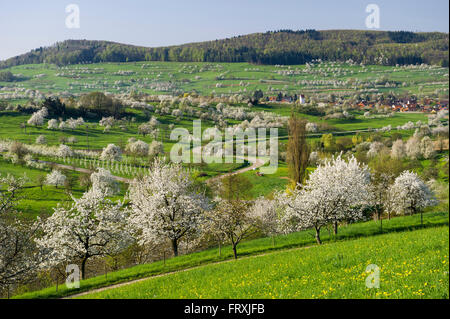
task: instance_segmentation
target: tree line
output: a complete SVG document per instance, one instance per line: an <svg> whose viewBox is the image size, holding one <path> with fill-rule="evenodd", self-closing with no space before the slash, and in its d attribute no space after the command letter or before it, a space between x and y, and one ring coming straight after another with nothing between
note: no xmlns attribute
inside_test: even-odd
<svg viewBox="0 0 450 319"><path fill-rule="evenodd" d="M340 30L319 31L315 30L280 30L234 37L225 39L165 47L148 48L103 41L77 40L70 40L59 42L52 46L38 48L22 55L0 62L0 68L4 68L23 64L48 63L63 65L85 63L113 62L154 61L192 62L244 62L277 65L302 64L318 59L326 61L344 61L350 59L357 63L390 65L403 64L418 64L425 63L448 67L448 47L449 39L448 34L435 32L431 33L418 33L403 31L374 31Z"/></svg>

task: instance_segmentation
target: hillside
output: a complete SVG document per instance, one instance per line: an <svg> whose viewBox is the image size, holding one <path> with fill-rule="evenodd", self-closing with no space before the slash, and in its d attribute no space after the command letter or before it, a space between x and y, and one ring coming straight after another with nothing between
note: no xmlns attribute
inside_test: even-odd
<svg viewBox="0 0 450 319"><path fill-rule="evenodd" d="M163 275L189 269L193 270L209 264L213 267L229 267L224 263L232 259L233 253L230 245L221 247L221 252L219 256L217 246L200 252L183 255L163 261L156 261L152 263L139 265L109 273L106 277L102 275L80 281L80 289L72 290L63 285L58 288L54 286L16 296L13 298L59 298L90 291L94 292L98 288L106 287L129 282L131 288L137 279L148 278L152 281L153 276ZM312 258L316 253L307 253L311 250L315 252L324 250L332 253L332 257L339 256L338 252L334 252L334 248L339 247L357 246L361 247L361 241L371 242L375 245L381 247L380 241L375 239L380 238L380 224L373 221L367 221L342 227L337 238L324 231L322 237L325 244L321 247L313 246L315 240L310 231L308 230L277 236L274 241L269 237L255 239L242 242L238 249L240 262L245 262L254 257L263 256L270 259L277 254L307 254ZM400 240L394 241L402 246L405 241L404 237L415 236L413 231L418 230L439 236L446 233L444 227L448 227L448 212L431 212L424 214L424 226L420 225L420 215L396 217L390 220L383 220L383 234L394 237L398 232ZM419 250L424 247L416 240L408 240L411 244L411 250ZM378 249L371 249L369 245L364 254L373 253ZM398 250L390 249L390 253L396 254ZM442 244L436 240L435 244L440 246ZM442 264L442 267L448 267L448 264ZM447 285L440 284L439 289ZM347 250L353 251L354 247ZM271 261L265 263L270 265ZM346 252L344 255L349 256Z"/></svg>
<svg viewBox="0 0 450 319"><path fill-rule="evenodd" d="M444 227L381 235L374 238L365 238L315 247L279 252L253 258L248 258L226 263L208 265L191 270L153 278L128 285L84 295L80 298L145 299L172 298L207 299L225 298L288 299L357 298L377 299L394 298L425 299L429 298L448 299L448 227ZM380 288L368 289L366 281L372 271L366 269L370 264L379 269Z"/></svg>
<svg viewBox="0 0 450 319"><path fill-rule="evenodd" d="M321 59L327 61L342 61L351 59L357 63L391 65L414 64L426 63L448 67L448 58L449 36L445 33L417 33L401 31L396 32L386 31L330 30L325 31L307 30L296 31L288 30L282 30L271 32L250 34L226 39L166 47L149 48L104 41L78 40L67 40L48 47L41 47L24 54L0 62L0 69L23 64L52 63L59 65L106 62L149 61L204 62L246 62L258 64L303 64L316 59Z"/></svg>

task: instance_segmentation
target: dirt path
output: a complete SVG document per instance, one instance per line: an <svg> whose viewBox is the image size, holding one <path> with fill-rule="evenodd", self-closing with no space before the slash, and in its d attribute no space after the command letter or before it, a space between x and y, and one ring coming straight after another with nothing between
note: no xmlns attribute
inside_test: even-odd
<svg viewBox="0 0 450 319"><path fill-rule="evenodd" d="M207 180L208 183L213 183L227 176L244 173L251 170L255 170L261 167L265 164L265 161L259 158L255 158L235 157L237 158L247 160L252 163L252 165L232 172L212 177ZM56 165L58 167L64 169L74 170L80 172L90 174L94 172L93 170L61 164L53 162L45 161L38 161L41 163ZM373 129L359 129L361 130L338 132L331 132L337 135L342 134L365 132L375 131ZM118 181L126 183L129 183L133 180L123 177L112 175ZM449 140L447 139L442 142L442 150L449 150ZM435 150L440 150L441 146L438 141L434 141ZM308 137L321 136L321 134L308 134ZM193 149L193 153L197 150Z"/></svg>
<svg viewBox="0 0 450 319"><path fill-rule="evenodd" d="M230 175L240 174L251 170L255 170L265 164L265 161L257 157L252 157L246 158L243 156L235 156L236 160L237 159L247 160L252 163L252 165L235 171L217 176L212 177L207 180L208 183L211 183ZM77 167L70 165L61 164L49 161L45 161L39 160L38 162L56 166L62 169L74 170L80 172L90 174L94 172L93 170ZM113 178L120 182L129 183L133 180L131 179L113 175ZM199 147L191 149L193 153L201 150L203 146Z"/></svg>
<svg viewBox="0 0 450 319"><path fill-rule="evenodd" d="M228 173L212 177L207 180L208 183L216 182L218 180L230 175L240 174L251 170L255 170L265 164L265 161L257 158L257 159L253 161L251 166L247 167ZM59 168L63 169L72 170L78 171L78 172L90 174L94 172L94 170L87 169L53 162L45 161L40 161L38 162L47 164L54 165ZM129 183L133 180L130 179L113 175L113 178L120 182Z"/></svg>
<svg viewBox="0 0 450 319"><path fill-rule="evenodd" d="M141 282L154 279L155 278L167 276L172 275L178 273L185 272L201 268L210 265L216 265L233 262L236 260L234 259L227 259L229 260L217 261L219 262L206 263L202 265L197 266L174 271L156 275L146 277L112 285L91 290L72 295L62 298L63 299L71 299L86 295L102 292L108 290L130 285ZM308 249L316 245L310 245L308 246L299 247L293 248L283 249L249 256L245 256L238 259L238 260L242 260L261 257L272 254L280 252L286 252L300 250L304 249ZM327 243L320 245L323 246L329 244Z"/></svg>
<svg viewBox="0 0 450 319"><path fill-rule="evenodd" d="M229 173L223 174L209 178L207 181L209 183L213 183L218 181L219 180L231 175L241 174L251 170L255 170L265 164L265 161L261 159L257 158L253 161L249 160L251 163L252 161L252 165Z"/></svg>

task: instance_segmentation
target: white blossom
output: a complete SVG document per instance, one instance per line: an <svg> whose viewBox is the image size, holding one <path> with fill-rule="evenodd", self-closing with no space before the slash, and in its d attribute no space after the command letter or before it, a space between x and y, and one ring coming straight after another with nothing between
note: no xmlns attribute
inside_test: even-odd
<svg viewBox="0 0 450 319"><path fill-rule="evenodd" d="M127 145L127 151L128 151L134 155L139 156L147 156L147 155L149 151L149 145L143 141L139 140L137 140Z"/></svg>
<svg viewBox="0 0 450 319"><path fill-rule="evenodd" d="M428 186L419 178L417 174L409 171L404 171L401 175L396 178L394 183L390 188L391 197L390 195L392 209L399 214L414 214L422 211L426 207L437 204L433 194Z"/></svg>
<svg viewBox="0 0 450 319"><path fill-rule="evenodd" d="M96 172L92 173L90 177L92 184L92 188L101 192L107 196L115 195L120 192L120 188L119 184L109 170L102 168L98 168Z"/></svg>
<svg viewBox="0 0 450 319"><path fill-rule="evenodd" d="M199 229L203 209L208 208L207 201L205 197L192 191L193 182L187 171L177 164L165 164L161 159L155 159L150 173L142 178L133 180L129 187L129 192L128 196L131 201L132 215L131 213L130 222L137 231L138 235L138 239L141 244L154 244L165 238L170 240L172 244L174 255L178 255L178 249L179 241L189 233L195 232Z"/></svg>
<svg viewBox="0 0 450 319"><path fill-rule="evenodd" d="M421 154L420 141L420 139L416 137L412 137L408 139L408 140L405 147L406 149L407 156L411 159L416 159L420 158Z"/></svg>
<svg viewBox="0 0 450 319"><path fill-rule="evenodd" d="M58 127L58 120L54 119L50 119L47 124L47 128L51 130L57 129Z"/></svg>
<svg viewBox="0 0 450 319"><path fill-rule="evenodd" d="M28 124L38 126L43 125L44 121L44 119L48 114L48 112L46 108L45 107L32 114L31 118L27 121Z"/></svg>
<svg viewBox="0 0 450 319"><path fill-rule="evenodd" d="M121 151L119 147L113 144L108 144L107 147L103 148L100 158L102 160L107 160L120 161L122 158Z"/></svg>
<svg viewBox="0 0 450 319"><path fill-rule="evenodd" d="M340 155L335 158L326 161L310 174L309 178L306 183L299 189L295 189L291 195L280 194L276 197L281 206L286 207L285 214L282 218L282 227L285 232L296 231L301 229L312 228L316 229L316 240L320 244L320 229L325 225L347 219L355 220L361 218L361 212L354 208L364 204L370 199L370 175L367 166L359 164L353 156L346 162Z"/></svg>
<svg viewBox="0 0 450 319"><path fill-rule="evenodd" d="M316 123L310 122L307 123L305 129L306 127L307 132L311 132L314 133L318 131L318 127Z"/></svg>
<svg viewBox="0 0 450 319"><path fill-rule="evenodd" d="M60 185L63 185L66 179L66 176L62 174L59 170L55 169L49 174L47 174L46 179L46 184L49 185L53 185L57 187Z"/></svg>
<svg viewBox="0 0 450 319"><path fill-rule="evenodd" d="M422 138L422 139L420 142L420 149L421 153L423 156L423 158L428 159L432 158L435 154L435 149L434 144L430 137L426 136Z"/></svg>
<svg viewBox="0 0 450 319"><path fill-rule="evenodd" d="M104 194L100 190L92 189L87 192L79 199L72 197L73 201L72 205L68 209L60 205L54 209L54 213L46 220L42 227L44 235L37 242L40 249L48 256L42 267L50 267L58 264L62 262L67 262L79 258L82 260L82 274L84 279L86 261L92 257L104 256L108 254L113 254L119 252L129 244L130 240L126 226L127 215L121 202L114 203L105 198Z"/></svg>
<svg viewBox="0 0 450 319"><path fill-rule="evenodd" d="M163 154L164 152L163 144L162 143L155 140L150 144L148 154L150 156L157 156Z"/></svg>
<svg viewBox="0 0 450 319"><path fill-rule="evenodd" d="M391 157L395 159L403 159L406 155L406 148L404 143L402 139L398 139L393 143L391 151Z"/></svg>
<svg viewBox="0 0 450 319"><path fill-rule="evenodd" d="M368 150L367 155L370 159L370 157L374 157L378 155L385 147L383 143L375 141L370 144L369 152Z"/></svg>
<svg viewBox="0 0 450 319"><path fill-rule="evenodd" d="M62 144L61 144L58 149L57 154L60 157L69 157L73 156L73 152L71 148L69 146Z"/></svg>
<svg viewBox="0 0 450 319"><path fill-rule="evenodd" d="M110 116L112 117L101 117L103 118L99 121L99 125L105 127L110 127L114 126L115 121L114 117Z"/></svg>
<svg viewBox="0 0 450 319"><path fill-rule="evenodd" d="M36 139L36 144L45 144L47 143L47 139L46 139L45 135L39 135Z"/></svg>
<svg viewBox="0 0 450 319"><path fill-rule="evenodd" d="M274 200L268 200L261 197L256 199L254 203L250 209L249 214L256 223L263 233L269 236L274 236L280 233L279 223L280 215L278 209L277 202Z"/></svg>

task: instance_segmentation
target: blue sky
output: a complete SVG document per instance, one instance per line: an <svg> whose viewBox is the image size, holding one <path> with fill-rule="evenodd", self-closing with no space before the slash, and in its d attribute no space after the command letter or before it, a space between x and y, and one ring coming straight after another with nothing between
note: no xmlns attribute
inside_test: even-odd
<svg viewBox="0 0 450 319"><path fill-rule="evenodd" d="M126 1L104 0L48 0L32 1L18 0L12 1L0 0L0 59L11 57L41 46L45 46L67 39L80 39L107 40L145 46L159 46L211 40L257 32L282 29L366 29L365 22L367 14L364 10L368 4L374 3L380 7L380 30L438 31L449 32L449 0L341 0L316 0L312 1L300 0L161 0L130 0ZM80 7L80 29L68 29L65 25L67 14L65 10L66 6L73 3Z"/></svg>

